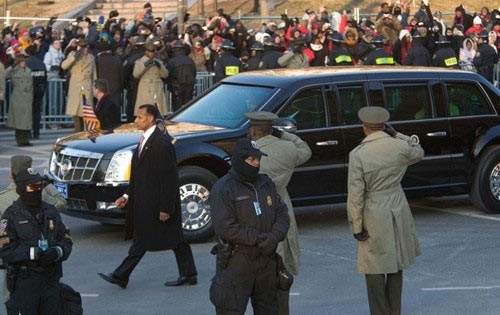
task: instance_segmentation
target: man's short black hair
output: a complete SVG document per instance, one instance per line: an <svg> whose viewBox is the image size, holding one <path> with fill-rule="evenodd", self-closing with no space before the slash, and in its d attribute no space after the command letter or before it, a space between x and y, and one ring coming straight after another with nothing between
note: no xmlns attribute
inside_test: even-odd
<svg viewBox="0 0 500 315"><path fill-rule="evenodd" d="M155 119L160 118L160 113L158 108L157 107L157 106L150 104L146 104L139 106L139 109L146 109L146 113L149 115L152 115Z"/></svg>
<svg viewBox="0 0 500 315"><path fill-rule="evenodd" d="M109 92L108 83L106 79L96 79L94 82L94 87L103 93L107 93Z"/></svg>

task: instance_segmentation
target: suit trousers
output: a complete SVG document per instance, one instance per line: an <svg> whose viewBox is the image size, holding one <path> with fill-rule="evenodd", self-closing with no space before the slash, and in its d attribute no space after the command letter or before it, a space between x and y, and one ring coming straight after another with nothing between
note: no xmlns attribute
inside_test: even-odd
<svg viewBox="0 0 500 315"><path fill-rule="evenodd" d="M365 275L367 287L370 312L373 315L397 315L401 314L401 300L403 280L403 273L401 270L397 273L387 274L367 274Z"/></svg>
<svg viewBox="0 0 500 315"><path fill-rule="evenodd" d="M123 261L115 270L112 275L121 280L128 281L130 275L136 266L145 254L146 253L135 238L134 238L127 257ZM196 269L193 256L190 245L184 240L173 250L175 255L179 273L180 276L193 276L197 275Z"/></svg>

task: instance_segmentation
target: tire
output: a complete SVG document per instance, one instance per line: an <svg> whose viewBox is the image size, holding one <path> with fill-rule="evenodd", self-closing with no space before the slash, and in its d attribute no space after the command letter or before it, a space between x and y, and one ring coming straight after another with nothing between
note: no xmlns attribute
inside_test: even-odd
<svg viewBox="0 0 500 315"><path fill-rule="evenodd" d="M213 173L203 168L196 166L185 166L179 168L179 188L181 201L182 221L182 226L185 237L189 242L197 242L205 240L213 235L213 231L211 214L209 200L209 193L215 183L218 179Z"/></svg>
<svg viewBox="0 0 500 315"><path fill-rule="evenodd" d="M500 146L498 145L487 148L480 158L477 165L473 180L470 197L474 205L484 212L489 213L500 213Z"/></svg>

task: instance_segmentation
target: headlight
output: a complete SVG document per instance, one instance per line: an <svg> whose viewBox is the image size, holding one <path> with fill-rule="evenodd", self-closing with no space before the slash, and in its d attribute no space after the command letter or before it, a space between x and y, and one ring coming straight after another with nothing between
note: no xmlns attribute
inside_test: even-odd
<svg viewBox="0 0 500 315"><path fill-rule="evenodd" d="M56 171L56 156L55 152L52 152L49 163L49 172L54 175L55 175Z"/></svg>
<svg viewBox="0 0 500 315"><path fill-rule="evenodd" d="M131 163L131 159L133 154L131 150L124 150L120 151L117 151L113 156L110 162L106 172L105 181L115 182L120 181L128 181L130 177Z"/></svg>

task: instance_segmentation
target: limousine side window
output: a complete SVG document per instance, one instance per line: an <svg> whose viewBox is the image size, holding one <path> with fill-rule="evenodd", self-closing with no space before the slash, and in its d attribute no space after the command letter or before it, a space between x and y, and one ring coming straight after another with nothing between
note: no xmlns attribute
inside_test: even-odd
<svg viewBox="0 0 500 315"><path fill-rule="evenodd" d="M432 111L429 93L427 85L423 84L418 85L412 85L394 86L386 85L385 88L387 107L391 115L391 120L410 120L430 118L432 117Z"/></svg>
<svg viewBox="0 0 500 315"><path fill-rule="evenodd" d="M281 112L279 116L293 118L297 123L297 129L299 130L321 128L326 127L326 119L325 104L321 88L314 88L301 91L296 95L293 98L288 104L286 108Z"/></svg>
<svg viewBox="0 0 500 315"><path fill-rule="evenodd" d="M487 100L475 84L463 83L447 83L448 99L449 97L448 106L449 116L470 116L490 114L492 113L492 111Z"/></svg>
<svg viewBox="0 0 500 315"><path fill-rule="evenodd" d="M341 120L343 125L361 124L357 114L359 110L363 107L367 106L367 103L363 86L350 86L348 87L338 87L338 92L340 100L340 105L342 116Z"/></svg>

